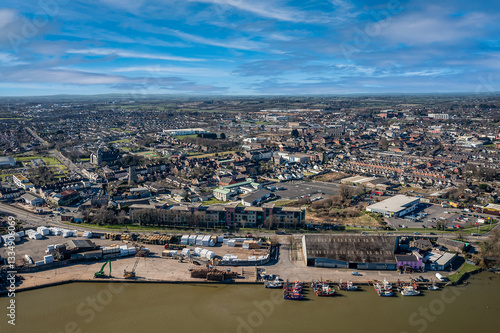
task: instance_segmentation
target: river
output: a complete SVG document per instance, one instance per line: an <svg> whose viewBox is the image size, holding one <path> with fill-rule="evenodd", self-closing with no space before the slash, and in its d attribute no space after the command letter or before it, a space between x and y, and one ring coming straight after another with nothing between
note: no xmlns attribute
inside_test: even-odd
<svg viewBox="0 0 500 333"><path fill-rule="evenodd" d="M16 294L16 327L7 323L8 318L3 314L0 326L0 332L108 332L246 332L385 332L493 332L500 327L500 275L485 272L469 278L469 284L465 286L449 287L439 291L424 291L422 296L404 297L400 295L390 298L378 297L372 287L362 286L363 291L339 292L337 296L328 298L316 297L309 288L306 301L284 301L279 290L266 289L259 285L175 284L162 284L76 283L23 292ZM1 302L4 313L9 299L2 296Z"/></svg>

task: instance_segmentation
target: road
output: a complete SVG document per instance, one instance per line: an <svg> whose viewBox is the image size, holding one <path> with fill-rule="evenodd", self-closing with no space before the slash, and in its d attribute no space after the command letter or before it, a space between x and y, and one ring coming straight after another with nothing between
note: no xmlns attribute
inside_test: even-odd
<svg viewBox="0 0 500 333"><path fill-rule="evenodd" d="M43 145L47 147L49 146L49 143L41 138L34 130L28 127L26 127L27 131L37 140Z"/></svg>
<svg viewBox="0 0 500 333"><path fill-rule="evenodd" d="M70 174L72 172L76 173L81 174L81 171L77 165L73 163L70 159L66 158L62 153L57 150L52 150L48 152L50 153L50 155L57 159L61 161L61 163L65 165L70 170Z"/></svg>
<svg viewBox="0 0 500 333"><path fill-rule="evenodd" d="M47 215L42 215L31 213L19 208L8 205L9 204L0 203L0 211L9 214L15 215L16 218L21 221L28 226L38 227L39 226L54 226L59 227L68 228L68 226L62 223L55 220Z"/></svg>
<svg viewBox="0 0 500 333"><path fill-rule="evenodd" d="M57 221L58 217L51 217L47 215L41 215L28 212L22 209L4 203L0 203L0 211L15 215L20 220L30 226L36 227L41 226L51 226L69 229L72 227L59 221ZM252 234L255 237L272 237L277 236L280 244L288 244L289 240L290 234L284 235L279 235L255 230ZM464 236L470 242L484 241L488 239L489 236L495 229L500 230L500 224L487 233L481 236ZM430 236L432 235L425 234L416 235L413 233L398 233L392 232L392 236L406 236L413 237L417 236L421 237L426 236ZM88 226L79 225L76 229L86 230L90 231L101 232L105 231L105 230ZM450 233L434 235L431 237L440 237L452 239L456 237L455 233ZM152 234L152 231L141 232L139 231L134 231L134 233L145 234ZM193 234L195 231L186 231L185 234ZM295 238L303 234L294 234ZM321 233L307 233L311 235L316 234L323 234ZM217 232L206 232L210 234L214 234ZM157 229L161 232L162 228ZM121 232L120 230L116 230L116 232ZM358 236L359 234L351 234ZM343 234L346 235L352 235L350 234Z"/></svg>

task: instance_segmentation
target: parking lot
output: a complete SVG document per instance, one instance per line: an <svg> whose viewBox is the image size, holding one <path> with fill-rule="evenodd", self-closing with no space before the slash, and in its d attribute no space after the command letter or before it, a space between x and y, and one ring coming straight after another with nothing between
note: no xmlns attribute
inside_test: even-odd
<svg viewBox="0 0 500 333"><path fill-rule="evenodd" d="M450 228L459 225L461 228L474 225L478 218L483 217L487 219L490 215L471 212L465 212L461 209L451 208L444 208L439 205L421 204L421 207L416 211L401 218L386 218L393 227L400 228L404 227L411 228L435 228L437 221L446 222L446 227ZM418 216L418 220L409 220L408 215Z"/></svg>
<svg viewBox="0 0 500 333"><path fill-rule="evenodd" d="M335 183L317 182L294 181L290 182L278 184L285 189L276 192L281 198L290 200L291 199L296 199L300 198L304 196L316 197L320 196L324 199L338 194L339 190L339 185Z"/></svg>

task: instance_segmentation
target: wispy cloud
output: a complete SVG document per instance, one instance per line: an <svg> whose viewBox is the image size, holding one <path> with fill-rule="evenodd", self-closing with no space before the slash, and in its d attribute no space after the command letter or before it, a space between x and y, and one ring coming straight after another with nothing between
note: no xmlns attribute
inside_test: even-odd
<svg viewBox="0 0 500 333"><path fill-rule="evenodd" d="M66 52L72 54L81 54L93 56L112 56L124 58L139 58L146 59L169 60L176 61L195 62L204 61L204 59L183 57L178 56L166 55L147 53L140 53L123 50L115 49L110 49L91 48L87 49L71 49Z"/></svg>
<svg viewBox="0 0 500 333"><path fill-rule="evenodd" d="M12 67L11 69L3 71L0 77L0 82L26 83L27 84L43 81L49 83L70 85L74 86L103 85L107 85L120 90L135 90L140 89L146 91L151 88L166 90L172 90L188 92L208 91L219 92L227 90L229 88L205 84L200 84L177 77L169 77L158 75L153 75L133 77L76 70L61 68L54 68L50 69L25 67Z"/></svg>
<svg viewBox="0 0 500 333"><path fill-rule="evenodd" d="M264 2L257 0L248 1L244 0L188 0L191 2L197 2L210 4L220 6L231 7L236 9L254 14L260 17L279 20L279 21L298 22L303 22L306 20L306 16L300 11L289 8L280 8L274 3L268 1Z"/></svg>
<svg viewBox="0 0 500 333"><path fill-rule="evenodd" d="M464 41L469 38L481 38L483 30L487 30L490 24L496 21L500 18L499 14L490 14L486 13L472 12L459 16L449 16L449 11L445 8L438 5L431 5L421 11L404 13L393 18L388 28L381 31L380 36L388 39L395 43L401 43L409 45L423 45L437 43L451 44Z"/></svg>
<svg viewBox="0 0 500 333"><path fill-rule="evenodd" d="M6 8L2 8L4 9L0 9L0 31L6 27L7 25L16 20L17 16L17 12L14 10Z"/></svg>
<svg viewBox="0 0 500 333"><path fill-rule="evenodd" d="M165 33L169 35L175 36L181 39L199 44L219 47L231 49L242 50L250 50L255 51L262 50L266 45L265 43L257 42L248 39L242 38L232 38L229 40L220 40L208 38L201 36L192 34L177 30L165 28L160 30L160 31Z"/></svg>
<svg viewBox="0 0 500 333"><path fill-rule="evenodd" d="M124 67L113 69L112 72L124 73L131 72L143 72L161 74L170 74L191 75L208 77L225 76L231 75L226 71L209 68L192 67L164 66L156 65L154 66L140 66Z"/></svg>

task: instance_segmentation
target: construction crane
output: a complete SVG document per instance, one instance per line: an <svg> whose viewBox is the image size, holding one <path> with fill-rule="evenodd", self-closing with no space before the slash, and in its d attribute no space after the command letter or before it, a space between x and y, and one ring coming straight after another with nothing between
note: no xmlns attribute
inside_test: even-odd
<svg viewBox="0 0 500 333"><path fill-rule="evenodd" d="M104 273L104 269L107 264L109 264L109 271L110 269L109 276L107 277L111 277L111 261L109 260L104 263L104 264L101 268L99 272L94 273L94 278L103 278L107 276Z"/></svg>
<svg viewBox="0 0 500 333"><path fill-rule="evenodd" d="M131 271L128 271L124 270L124 273L123 277L125 278L134 279L136 278L135 270L137 266L140 259L140 257L137 257L133 267Z"/></svg>

